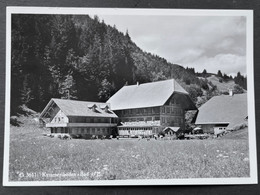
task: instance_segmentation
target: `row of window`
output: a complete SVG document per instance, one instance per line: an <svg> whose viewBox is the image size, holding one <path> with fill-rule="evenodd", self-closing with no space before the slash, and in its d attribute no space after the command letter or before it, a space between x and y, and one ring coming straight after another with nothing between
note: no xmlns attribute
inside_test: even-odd
<svg viewBox="0 0 260 195"><path fill-rule="evenodd" d="M160 120L160 117L158 116L154 116L156 117L145 117L131 118L123 118L121 119L123 123L124 122L132 122L147 121L153 121Z"/></svg>
<svg viewBox="0 0 260 195"><path fill-rule="evenodd" d="M161 107L161 113L163 113L164 115L164 113L168 114L179 115L183 114L183 113L182 109L174 107L172 107L168 106L170 107Z"/></svg>
<svg viewBox="0 0 260 195"><path fill-rule="evenodd" d="M161 122L163 123L167 123L171 124L178 123L179 124L184 123L184 119L183 118L175 117L161 117Z"/></svg>
<svg viewBox="0 0 260 195"><path fill-rule="evenodd" d="M108 128L100 128L96 127L94 128L88 127L84 127L86 128L72 128L72 134L108 134L110 133L110 129Z"/></svg>
<svg viewBox="0 0 260 195"><path fill-rule="evenodd" d="M69 133L69 129L65 127L59 127L55 128L51 128L51 133Z"/></svg>
<svg viewBox="0 0 260 195"><path fill-rule="evenodd" d="M70 122L75 123L111 123L109 122L113 123L117 123L117 119L115 118L97 118L81 117L74 117L76 118L72 118L71 117Z"/></svg>
<svg viewBox="0 0 260 195"><path fill-rule="evenodd" d="M147 108L131 109L118 111L120 112L117 114L122 115L132 115L147 114L159 114L160 112L160 111L159 107L155 107L151 108Z"/></svg>
<svg viewBox="0 0 260 195"><path fill-rule="evenodd" d="M153 108L149 108L131 109L118 111L118 115L121 116L129 116L134 115L132 116L139 115L144 115L155 114L164 113L168 114L179 115L183 114L183 113L182 109L171 106L164 106L160 108L159 107Z"/></svg>
<svg viewBox="0 0 260 195"><path fill-rule="evenodd" d="M143 131L147 130L151 130L154 128L152 127L118 127L119 130L145 130Z"/></svg>
<svg viewBox="0 0 260 195"><path fill-rule="evenodd" d="M147 131L139 130L135 130L131 131L127 130L119 130L119 135L123 136L128 135L137 135L135 136L142 135L152 135L153 134L152 130L145 130Z"/></svg>
<svg viewBox="0 0 260 195"><path fill-rule="evenodd" d="M81 134L108 134L110 133L110 129L108 128L100 128L96 127L94 128L90 127L78 128L72 128L70 132L69 133L69 128L61 127L57 127L59 128L51 128L51 133L64 133Z"/></svg>

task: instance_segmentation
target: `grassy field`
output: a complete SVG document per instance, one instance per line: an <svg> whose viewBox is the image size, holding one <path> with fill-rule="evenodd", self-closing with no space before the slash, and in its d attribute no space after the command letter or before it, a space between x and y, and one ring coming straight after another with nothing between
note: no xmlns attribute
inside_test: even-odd
<svg viewBox="0 0 260 195"><path fill-rule="evenodd" d="M180 178L196 178L249 177L249 169L247 129L240 130L239 133L229 134L219 139L201 140L139 140L135 139L131 140L80 140L82 139L63 140L42 136L48 130L39 128L33 123L30 125L24 125L20 127L11 127L10 148L10 168L9 177L10 181L38 181L61 180L101 180L124 179L157 179Z"/></svg>

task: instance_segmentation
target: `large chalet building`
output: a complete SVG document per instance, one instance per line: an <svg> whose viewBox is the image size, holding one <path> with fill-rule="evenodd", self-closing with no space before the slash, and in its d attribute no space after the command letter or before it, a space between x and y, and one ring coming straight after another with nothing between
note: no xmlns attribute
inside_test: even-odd
<svg viewBox="0 0 260 195"><path fill-rule="evenodd" d="M182 88L173 78L169 80L160 81L148 83L124 86L107 101L110 105L112 110L118 115L119 121L118 132L120 136L127 136L150 135L157 134L166 130L173 133L179 130L185 130L185 111L190 110L197 110L187 91Z"/></svg>
<svg viewBox="0 0 260 195"><path fill-rule="evenodd" d="M50 128L51 133L64 133L69 134L73 137L74 136L86 138L89 138L94 135L97 136L108 136L112 134L112 131L116 130L118 119L117 115L110 109L109 104L97 102L91 102L81 101L62 99L56 99L52 98L40 115L40 118L49 118L49 123L46 124L46 127Z"/></svg>

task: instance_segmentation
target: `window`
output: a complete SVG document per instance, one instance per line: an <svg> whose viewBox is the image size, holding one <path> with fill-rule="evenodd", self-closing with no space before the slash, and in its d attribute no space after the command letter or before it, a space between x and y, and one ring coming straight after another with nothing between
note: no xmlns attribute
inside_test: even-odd
<svg viewBox="0 0 260 195"><path fill-rule="evenodd" d="M161 117L157 116L156 115L155 120L160 120L160 118Z"/></svg>
<svg viewBox="0 0 260 195"><path fill-rule="evenodd" d="M146 121L152 121L152 117L148 117L147 116Z"/></svg>
<svg viewBox="0 0 260 195"><path fill-rule="evenodd" d="M165 113L165 107L162 107L162 113Z"/></svg>
<svg viewBox="0 0 260 195"><path fill-rule="evenodd" d="M162 123L166 122L165 121L165 118L164 117L160 118L162 119Z"/></svg>
<svg viewBox="0 0 260 195"><path fill-rule="evenodd" d="M152 107L152 113L158 113L158 107L154 107L153 109Z"/></svg>

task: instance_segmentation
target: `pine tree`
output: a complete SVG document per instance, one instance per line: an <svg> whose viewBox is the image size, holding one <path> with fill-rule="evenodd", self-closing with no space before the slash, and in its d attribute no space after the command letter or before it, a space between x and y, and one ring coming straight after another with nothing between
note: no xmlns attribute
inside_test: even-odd
<svg viewBox="0 0 260 195"><path fill-rule="evenodd" d="M75 82L72 75L73 73L74 72L69 72L68 75L65 76L63 81L60 83L59 88L59 92L61 96L61 98L66 99L77 99L76 93L77 95L77 90L75 88Z"/></svg>
<svg viewBox="0 0 260 195"><path fill-rule="evenodd" d="M223 77L223 76L220 70L218 70L217 76L221 78Z"/></svg>
<svg viewBox="0 0 260 195"><path fill-rule="evenodd" d="M99 90L98 94L99 100L103 101L107 101L112 95L115 91L115 87L106 79L105 79L103 80L102 80Z"/></svg>

